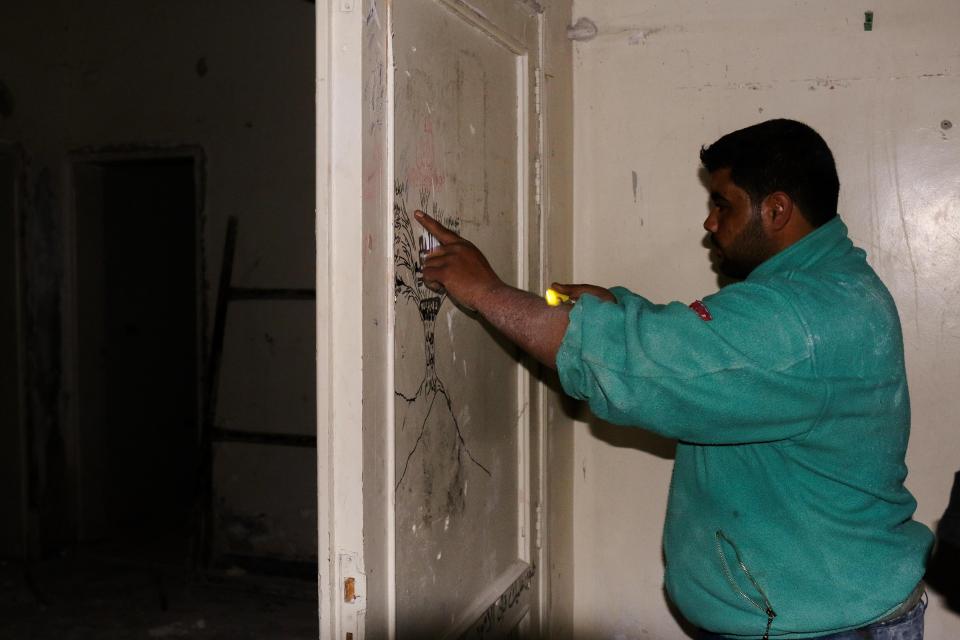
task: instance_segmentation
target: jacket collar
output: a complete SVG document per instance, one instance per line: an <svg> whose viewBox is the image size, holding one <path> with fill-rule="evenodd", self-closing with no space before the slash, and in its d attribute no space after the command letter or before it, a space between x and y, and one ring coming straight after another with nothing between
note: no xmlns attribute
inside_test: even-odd
<svg viewBox="0 0 960 640"><path fill-rule="evenodd" d="M836 216L828 222L817 228L793 244L773 256L761 264L748 276L747 280L768 276L778 273L803 269L811 266L819 262L827 256L847 250L853 246L848 237L848 229L840 217Z"/></svg>

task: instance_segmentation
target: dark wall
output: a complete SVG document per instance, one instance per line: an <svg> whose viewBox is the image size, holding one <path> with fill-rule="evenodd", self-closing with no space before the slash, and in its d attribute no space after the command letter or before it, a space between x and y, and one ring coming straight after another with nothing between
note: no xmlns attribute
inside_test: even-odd
<svg viewBox="0 0 960 640"><path fill-rule="evenodd" d="M21 394L22 390L19 360L20 336L17 243L18 232L16 198L16 185L18 178L18 163L14 150L0 148L0 504L5 507L0 518L0 556L21 556L24 551L25 511L23 507L24 472Z"/></svg>
<svg viewBox="0 0 960 640"><path fill-rule="evenodd" d="M4 3L0 15L0 139L23 146L25 187L20 193L23 235L26 417L29 460L31 528L48 551L73 541L85 508L78 500L83 448L76 422L79 401L73 377L78 349L71 282L76 236L72 182L78 159L103 150L136 151L202 148L206 161L200 211L202 300L215 300L227 216L240 218L240 235L234 272L236 286L313 287L315 251L314 218L314 5L306 2L147 0L135 3L101 0L79 3L39 0ZM228 327L230 368L244 375L224 378L218 414L232 426L246 418L258 428L300 432L315 429L314 336L310 310L289 307L270 311L238 328L244 317L234 313ZM315 478L315 457L304 452L293 463L285 450L235 453L234 448L217 456L217 475L231 484L217 502L240 521L256 521L257 528L238 528L236 543L259 553L308 558L316 554L316 491L314 482L295 483L278 492L262 478ZM199 310L209 326L212 307Z"/></svg>

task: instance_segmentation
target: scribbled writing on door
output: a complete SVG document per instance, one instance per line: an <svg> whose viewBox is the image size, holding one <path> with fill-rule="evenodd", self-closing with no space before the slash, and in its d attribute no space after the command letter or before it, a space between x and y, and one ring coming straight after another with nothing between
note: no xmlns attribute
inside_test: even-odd
<svg viewBox="0 0 960 640"><path fill-rule="evenodd" d="M419 188L415 207L407 206L411 195L407 181L397 181L394 195L395 295L396 305L407 304L415 305L422 325L425 357L422 376L418 384L410 385L409 379L398 379L395 392L397 400L397 429L402 434L412 428L417 435L398 439L412 443L406 451L398 450L398 461L403 461L398 470L395 490L408 492L420 501L421 520L425 523L461 513L465 507L467 470L469 465L490 477L490 471L471 451L453 407L453 399L437 372L435 331L437 318L447 294L432 291L423 284L422 265L426 254L438 245L437 241L423 230L415 231L411 218L414 207L424 210L453 230L459 232L460 222L458 218L446 216L429 189Z"/></svg>

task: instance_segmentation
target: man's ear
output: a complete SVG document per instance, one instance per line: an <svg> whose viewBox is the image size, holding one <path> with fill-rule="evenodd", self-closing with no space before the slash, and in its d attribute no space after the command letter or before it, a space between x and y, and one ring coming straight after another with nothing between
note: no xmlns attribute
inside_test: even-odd
<svg viewBox="0 0 960 640"><path fill-rule="evenodd" d="M762 203L761 208L762 217L766 226L768 231L778 232L781 231L789 224L790 220L796 212L793 201L790 196L780 190L772 193L765 197Z"/></svg>

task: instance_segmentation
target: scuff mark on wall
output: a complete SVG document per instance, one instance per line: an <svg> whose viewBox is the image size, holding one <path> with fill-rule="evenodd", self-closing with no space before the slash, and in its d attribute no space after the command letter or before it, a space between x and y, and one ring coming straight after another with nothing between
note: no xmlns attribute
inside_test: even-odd
<svg viewBox="0 0 960 640"><path fill-rule="evenodd" d="M747 81L720 83L706 82L694 85L679 85L675 88L679 90L693 90L700 91L712 89L718 89L726 91L738 91L744 89L756 91L777 89L785 85L790 86L800 84L807 85L808 91L815 91L819 89L833 90L839 88L849 88L858 84L875 82L879 80L890 80L895 81L936 79L956 75L940 72L909 75L882 76L818 77L807 77L768 82Z"/></svg>
<svg viewBox="0 0 960 640"><path fill-rule="evenodd" d="M663 30L663 27L655 27L657 28L643 29L637 29L630 33L627 41L628 45L635 46L645 44L648 36L655 34Z"/></svg>
<svg viewBox="0 0 960 640"><path fill-rule="evenodd" d="M817 88L826 88L833 91L836 87L848 88L853 82L860 80L860 78L851 78L847 79L841 78L818 77L814 78L809 78L805 80L811 83L810 89L814 90Z"/></svg>
<svg viewBox="0 0 960 640"><path fill-rule="evenodd" d="M745 89L756 91L773 89L774 85L769 83L751 82L732 82L721 84L708 82L697 85L680 85L675 88L679 90L695 90L699 92L708 89L719 89L727 91L739 91ZM798 82L810 82L807 80L795 81Z"/></svg>
<svg viewBox="0 0 960 640"><path fill-rule="evenodd" d="M891 148L889 163L893 180L893 186L896 196L898 215L902 231L913 282L914 317L916 332L920 335L920 293L918 269L908 229L908 225L906 220L899 174L899 166L895 142Z"/></svg>
<svg viewBox="0 0 960 640"><path fill-rule="evenodd" d="M668 25L648 26L630 25L617 28L606 29L597 25L588 18L580 18L575 24L568 27L567 32L568 38L580 42L589 41L597 37L604 38L620 38L626 34L626 42L628 46L646 45L649 36L665 32L681 33L686 31L686 27L682 25Z"/></svg>

